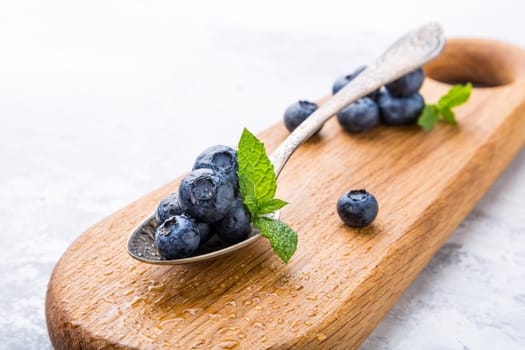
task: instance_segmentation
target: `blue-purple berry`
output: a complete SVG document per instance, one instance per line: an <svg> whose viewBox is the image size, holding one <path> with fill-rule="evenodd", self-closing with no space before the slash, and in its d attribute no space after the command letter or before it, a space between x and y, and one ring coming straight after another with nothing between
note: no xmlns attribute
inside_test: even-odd
<svg viewBox="0 0 525 350"><path fill-rule="evenodd" d="M337 211L339 216L346 225L353 227L362 227L370 225L376 217L378 212L378 204L376 198L372 195L363 189L361 190L353 190L346 193L340 197L337 203Z"/></svg>
<svg viewBox="0 0 525 350"><path fill-rule="evenodd" d="M220 239L229 243L236 243L245 240L249 235L251 231L251 224L250 213L244 205L241 198L237 198L229 211L223 219L213 224L214 227Z"/></svg>
<svg viewBox="0 0 525 350"><path fill-rule="evenodd" d="M198 231L198 227L194 220L184 215L178 215L169 218L157 228L155 236L155 244L159 254L164 258L169 260L172 259L183 258L191 256L198 248L200 241L200 236Z"/></svg>
<svg viewBox="0 0 525 350"><path fill-rule="evenodd" d="M179 200L186 214L201 222L212 223L221 220L228 212L232 206L235 195L231 182L227 180L224 174L208 168L197 169L192 172L183 179L179 187Z"/></svg>
<svg viewBox="0 0 525 350"><path fill-rule="evenodd" d="M364 97L346 107L338 113L337 118L339 123L344 130L351 133L359 133L367 131L371 129L379 123L379 110L377 104L371 99L367 97Z"/></svg>
<svg viewBox="0 0 525 350"><path fill-rule="evenodd" d="M391 95L397 97L407 97L412 95L418 92L424 80L425 76L423 69L419 68L419 69L409 73L394 81L385 85L386 88Z"/></svg>
<svg viewBox="0 0 525 350"><path fill-rule="evenodd" d="M332 87L332 94L335 95L340 90L353 80L368 67L366 66L360 66L353 72L349 74L339 77L334 83ZM376 90L366 96L372 99L375 99L379 90Z"/></svg>
<svg viewBox="0 0 525 350"><path fill-rule="evenodd" d="M318 109L317 104L307 101L301 100L289 106L286 110L284 116L284 123L287 129L291 132L299 126L303 122L313 113Z"/></svg>
<svg viewBox="0 0 525 350"><path fill-rule="evenodd" d="M193 170L204 168L208 168L224 174L227 179L231 182L235 192L237 193L238 189L238 175L237 177L238 165L237 154L235 150L230 147L222 145L216 145L207 148L197 157L193 166Z"/></svg>
<svg viewBox="0 0 525 350"><path fill-rule="evenodd" d="M155 213L156 221L160 226L164 221L173 216L182 215L184 211L179 202L177 193L172 193L160 201Z"/></svg>
<svg viewBox="0 0 525 350"><path fill-rule="evenodd" d="M381 121L385 124L393 126L398 125L407 125L416 123L424 108L425 102L422 96L418 93L416 93L407 97L395 97L391 95L386 90L382 90L379 95L377 102L379 108Z"/></svg>

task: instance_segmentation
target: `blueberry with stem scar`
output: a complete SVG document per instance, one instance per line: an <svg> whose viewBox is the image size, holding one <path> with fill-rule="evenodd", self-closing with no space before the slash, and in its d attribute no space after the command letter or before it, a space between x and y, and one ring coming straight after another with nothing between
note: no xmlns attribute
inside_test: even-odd
<svg viewBox="0 0 525 350"><path fill-rule="evenodd" d="M179 187L179 200L185 212L200 222L211 223L221 220L231 208L235 195L231 182L227 180L224 174L207 168L204 168L195 170L183 179Z"/></svg>
<svg viewBox="0 0 525 350"><path fill-rule="evenodd" d="M222 145L215 145L204 150L197 158L193 166L193 170L204 168L208 168L224 174L227 179L231 182L235 192L237 192L238 186L238 176L237 178L238 165L237 154L235 150L230 147Z"/></svg>
<svg viewBox="0 0 525 350"><path fill-rule="evenodd" d="M361 190L352 190L340 197L337 203L337 211L339 216L346 225L353 227L363 227L372 223L376 217L378 212L378 204L376 198L372 195L363 189Z"/></svg>

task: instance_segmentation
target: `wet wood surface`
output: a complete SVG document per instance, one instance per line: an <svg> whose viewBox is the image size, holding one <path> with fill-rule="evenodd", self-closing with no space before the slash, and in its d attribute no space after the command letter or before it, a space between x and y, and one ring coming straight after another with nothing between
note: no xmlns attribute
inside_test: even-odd
<svg viewBox="0 0 525 350"><path fill-rule="evenodd" d="M458 127L440 123L432 132L424 132L418 127L380 127L361 135L347 135L332 118L317 137L304 144L289 161L279 179L278 197L292 203L283 209L281 218L298 231L299 241L297 252L288 265L281 263L264 239L234 254L206 263L181 266L157 266L140 263L127 255L126 242L129 232L155 208L160 199L177 188L178 179L147 195L91 227L72 244L57 264L49 283L46 302L46 317L51 340L56 349L267 349L353 349L359 346L477 202L525 142L525 55L522 51L500 43L475 40L449 40L444 53L426 68L428 76L421 91L427 101L435 101L451 86L443 82L472 81L477 83L469 103L457 109ZM378 218L369 228L355 229L344 226L336 214L336 201L345 190L365 188L376 196L380 206ZM259 134L270 152L288 135L283 125L277 124Z"/></svg>

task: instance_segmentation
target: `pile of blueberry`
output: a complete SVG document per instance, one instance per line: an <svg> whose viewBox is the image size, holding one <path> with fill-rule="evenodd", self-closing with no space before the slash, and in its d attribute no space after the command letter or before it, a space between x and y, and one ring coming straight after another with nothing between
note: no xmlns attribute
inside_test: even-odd
<svg viewBox="0 0 525 350"><path fill-rule="evenodd" d="M339 123L344 130L351 133L360 133L371 129L381 122L387 125L404 125L415 124L424 108L425 102L423 98L418 92L424 80L424 71L420 68L388 84L382 89L375 91L351 104L339 112L337 116ZM291 132L318 108L317 104L307 101L298 101L287 108L284 117L285 126ZM335 94L366 69L366 65L357 69L352 73L341 77L334 82L331 93Z"/></svg>
<svg viewBox="0 0 525 350"><path fill-rule="evenodd" d="M166 259L184 258L190 256L216 233L219 239L226 244L231 244L239 242L247 238L251 230L250 215L241 198L239 192L237 153L232 148L221 145L216 145L205 150L197 157L192 170L181 182L177 193L172 193L161 201L155 214L158 225L155 235L155 245L160 255Z"/></svg>

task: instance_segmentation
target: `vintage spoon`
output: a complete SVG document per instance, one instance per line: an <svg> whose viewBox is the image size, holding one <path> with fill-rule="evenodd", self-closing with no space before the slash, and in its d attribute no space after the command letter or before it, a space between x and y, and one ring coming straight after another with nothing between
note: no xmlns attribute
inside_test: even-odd
<svg viewBox="0 0 525 350"><path fill-rule="evenodd" d="M401 37L381 55L378 59L335 95L320 107L304 122L291 133L270 157L277 176L296 149L307 140L330 118L346 106L386 84L418 68L438 56L444 46L445 40L441 26L436 23L430 23ZM198 249L194 256L180 259L166 260L159 256L154 245L154 236L157 223L153 214L135 228L128 239L127 248L129 254L134 258L146 263L164 265L184 264L203 261L233 252L254 242L261 236L257 230L253 229L249 237L245 240L236 244L228 246L222 245L216 237L208 242ZM278 218L279 213L275 212L272 217Z"/></svg>

